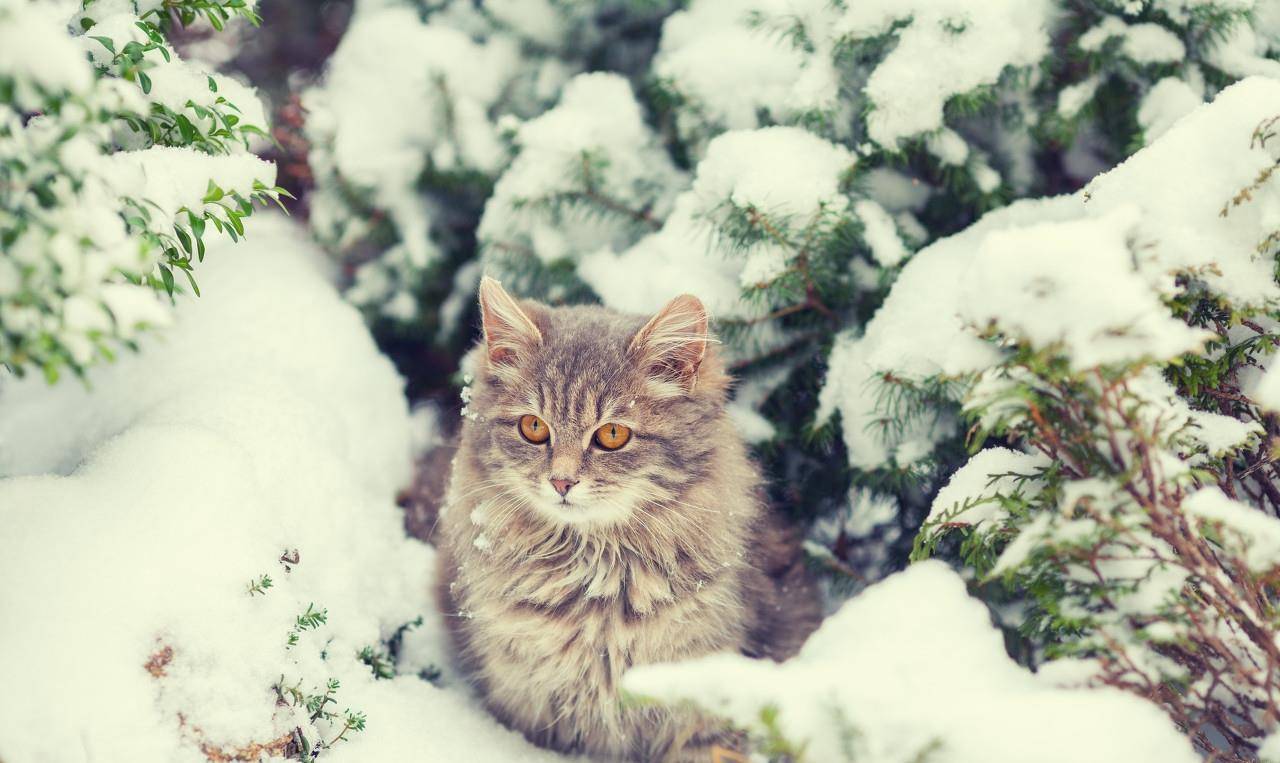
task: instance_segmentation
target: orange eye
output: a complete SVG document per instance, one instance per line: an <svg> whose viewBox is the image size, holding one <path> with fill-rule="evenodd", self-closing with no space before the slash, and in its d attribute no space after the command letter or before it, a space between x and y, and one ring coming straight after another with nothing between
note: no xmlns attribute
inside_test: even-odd
<svg viewBox="0 0 1280 763"><path fill-rule="evenodd" d="M544 421L535 415L525 415L520 418L518 428L522 436L528 441L535 444L540 444L546 442L550 436L550 432L548 427Z"/></svg>
<svg viewBox="0 0 1280 763"><path fill-rule="evenodd" d="M596 430L594 438L597 445L606 450L618 450L630 440L631 430L624 425L613 423L607 423Z"/></svg>

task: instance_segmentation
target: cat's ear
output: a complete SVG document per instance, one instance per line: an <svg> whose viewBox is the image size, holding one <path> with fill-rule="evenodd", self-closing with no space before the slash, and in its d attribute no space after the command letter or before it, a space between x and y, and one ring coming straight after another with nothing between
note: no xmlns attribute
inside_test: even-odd
<svg viewBox="0 0 1280 763"><path fill-rule="evenodd" d="M541 332L529 316L498 281L486 275L482 277L479 287L479 296L484 338L489 362L496 364L511 363L519 354L543 342Z"/></svg>
<svg viewBox="0 0 1280 763"><path fill-rule="evenodd" d="M660 380L674 382L687 392L693 389L698 370L707 353L709 323L708 314L702 302L693 295L683 294L671 300L638 331L630 345L630 352Z"/></svg>

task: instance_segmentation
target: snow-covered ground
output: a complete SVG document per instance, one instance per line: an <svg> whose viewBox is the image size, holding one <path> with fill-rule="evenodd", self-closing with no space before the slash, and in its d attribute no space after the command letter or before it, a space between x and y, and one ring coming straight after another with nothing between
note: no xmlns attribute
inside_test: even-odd
<svg viewBox="0 0 1280 763"><path fill-rule="evenodd" d="M433 552L404 534L394 494L410 475L410 424L399 376L377 351L357 313L337 296L312 245L292 221L257 218L248 243L213 247L202 271L202 299L182 299L174 328L148 341L142 353L94 370L85 386L69 380L50 388L40 378L0 383L0 730L0 761L14 762L204 761L199 745L229 753L284 739L299 726L311 743L338 735L347 710L365 713L367 724L321 756L331 761L458 760L499 762L554 759L491 721L447 671L442 630L432 602ZM379 681L355 655L421 614L426 622L405 636L401 678ZM309 723L307 709L277 703L276 684L322 695L328 679L338 679L333 723ZM289 640L309 606L328 621ZM441 689L415 675L433 664L445 668ZM269 575L273 586L251 596L248 583ZM285 552L298 554L290 572L279 559Z"/></svg>

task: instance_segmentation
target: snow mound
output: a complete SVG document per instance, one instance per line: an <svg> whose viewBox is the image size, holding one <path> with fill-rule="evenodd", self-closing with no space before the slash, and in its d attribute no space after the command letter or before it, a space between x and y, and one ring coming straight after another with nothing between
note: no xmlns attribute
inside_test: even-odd
<svg viewBox="0 0 1280 763"><path fill-rule="evenodd" d="M963 581L941 562L928 561L913 566L864 591L829 618L794 659L782 665L724 653L681 664L647 666L630 671L622 680L627 691L665 701L691 700L746 727L761 731L764 717L788 742L804 746L806 760L884 763L929 759L956 763L1079 763L1119 763L1138 760L1190 763L1199 759L1183 736L1154 704L1113 689L1061 689L1021 668L1005 654L1001 633L992 627L986 606L967 595Z"/></svg>
<svg viewBox="0 0 1280 763"><path fill-rule="evenodd" d="M0 607L5 623L0 639L0 759L7 761L203 761L200 744L228 752L287 739L299 728L311 742L334 739L343 723L309 722L307 708L279 704L273 686L284 684L311 695L333 678L340 682L331 710L365 712L368 725L324 753L333 762L403 759L428 748L442 760L500 761L553 759L500 728L463 694L411 677L377 681L356 654L422 614L427 621L405 637L413 672L432 662L445 669L442 631L431 600L432 549L405 537L393 495L410 475L410 428L400 378L378 352L355 310L340 300L319 264L319 256L291 224L265 215L243 245L218 244L202 269L203 298L179 301L172 330L145 343L142 353L93 370L85 386L68 381L51 388L38 380L0 379L0 580ZM309 609L327 621L299 630L295 618ZM274 585L253 595L246 589L265 574Z"/></svg>

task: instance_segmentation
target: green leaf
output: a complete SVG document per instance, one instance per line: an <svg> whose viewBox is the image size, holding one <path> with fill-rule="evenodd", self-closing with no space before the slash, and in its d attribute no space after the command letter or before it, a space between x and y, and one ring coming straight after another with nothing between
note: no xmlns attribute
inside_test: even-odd
<svg viewBox="0 0 1280 763"><path fill-rule="evenodd" d="M199 288L190 269L184 269L183 271L194 293L198 297L202 295Z"/></svg>
<svg viewBox="0 0 1280 763"><path fill-rule="evenodd" d="M192 241L190 236L181 227L175 226L174 230L184 250L188 253L192 253Z"/></svg>
<svg viewBox="0 0 1280 763"><path fill-rule="evenodd" d="M211 179L209 182L207 191L203 201L206 203L211 203L219 201L225 196L225 192Z"/></svg>
<svg viewBox="0 0 1280 763"><path fill-rule="evenodd" d="M114 41L110 38L103 36L89 36L89 38L98 42L109 52L114 56L116 52L114 45Z"/></svg>

